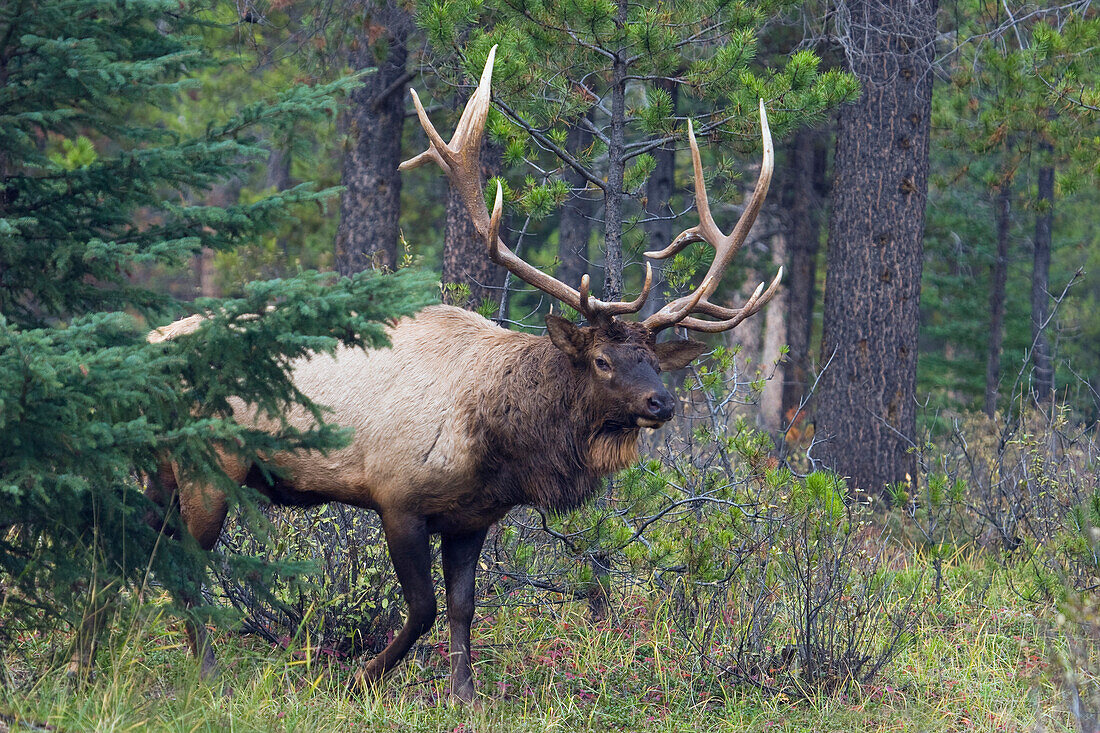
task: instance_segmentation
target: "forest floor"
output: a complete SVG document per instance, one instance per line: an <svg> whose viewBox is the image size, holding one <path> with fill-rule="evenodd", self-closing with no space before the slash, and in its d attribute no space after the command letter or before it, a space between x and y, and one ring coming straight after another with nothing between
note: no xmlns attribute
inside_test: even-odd
<svg viewBox="0 0 1100 733"><path fill-rule="evenodd" d="M621 605L606 623L590 623L581 604L540 609L518 606L479 616L474 631L479 704L468 709L445 698L446 624L442 622L377 693L349 689L354 664L304 648L275 649L255 639L220 633L215 636L223 673L214 685L201 682L177 623L154 611L115 633L100 655L94 681L78 687L52 668L65 644L63 639L24 639L4 662L9 684L0 690L0 729L74 731L422 731L460 733L507 731L769 731L1077 731L1057 681L1058 640L1051 610L1020 599L996 573L975 564L948 567L944 597L927 611L918 630L876 682L829 695L789 696L738 685L702 665L692 651L674 646L675 620L647 604Z"/></svg>

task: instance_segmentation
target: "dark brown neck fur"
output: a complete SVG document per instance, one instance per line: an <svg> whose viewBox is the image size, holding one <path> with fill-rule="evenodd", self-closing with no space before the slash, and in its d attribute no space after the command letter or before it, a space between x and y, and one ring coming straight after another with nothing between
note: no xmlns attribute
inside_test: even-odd
<svg viewBox="0 0 1100 733"><path fill-rule="evenodd" d="M603 477L631 465L637 457L638 429L603 425L577 367L546 338L530 339L525 348L514 352L502 366L501 377L479 394L473 418L473 435L483 457L482 471L486 489L503 504L530 504L560 512L578 506L598 490Z"/></svg>

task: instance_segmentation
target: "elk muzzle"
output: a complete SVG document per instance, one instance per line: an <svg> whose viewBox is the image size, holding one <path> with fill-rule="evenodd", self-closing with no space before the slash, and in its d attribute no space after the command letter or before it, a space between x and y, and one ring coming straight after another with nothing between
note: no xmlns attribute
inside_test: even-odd
<svg viewBox="0 0 1100 733"><path fill-rule="evenodd" d="M664 387L651 393L645 400L642 413L636 416L636 424L640 427L657 428L669 420L674 415L675 400L672 394Z"/></svg>

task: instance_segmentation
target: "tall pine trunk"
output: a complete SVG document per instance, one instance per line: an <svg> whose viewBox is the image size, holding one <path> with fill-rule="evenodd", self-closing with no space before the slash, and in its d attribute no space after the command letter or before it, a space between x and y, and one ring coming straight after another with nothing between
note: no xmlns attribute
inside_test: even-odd
<svg viewBox="0 0 1100 733"><path fill-rule="evenodd" d="M623 286L622 216L623 188L625 173L625 142L626 108L625 104L626 64L618 55L612 65L611 115L608 154L608 175L604 198L605 220L605 274L602 299L606 301L618 300L622 296ZM625 19L625 1L620 0L621 14Z"/></svg>
<svg viewBox="0 0 1100 733"><path fill-rule="evenodd" d="M625 139L626 111L625 98L627 66L623 55L624 51L620 49L612 61L610 135L609 133L607 186L604 193L605 273L602 298L607 301L617 300L622 296L623 288L622 218L623 188L625 173ZM598 620L606 617L609 607L611 558L609 552L598 549L588 557L588 563L593 575L588 601L589 613L592 618ZM627 0L617 0L619 23L625 23L627 16ZM614 488L614 478L608 478L605 495L596 501L603 503L610 501Z"/></svg>
<svg viewBox="0 0 1100 733"><path fill-rule="evenodd" d="M292 164L292 156L289 151L273 145L266 164L265 188L279 190L290 188L292 184L291 168ZM277 245L283 256L284 263L291 260L287 257L288 249L288 242L286 236L280 235L277 240Z"/></svg>
<svg viewBox="0 0 1100 733"><path fill-rule="evenodd" d="M488 301L499 308L503 292L506 269L492 262L488 255L487 244L479 234L454 187L448 187L443 256L442 283L465 285L469 290L469 295L465 302L451 302L455 305L476 309ZM482 183L499 174L501 169L500 151L485 137L480 153ZM449 302L455 300L448 295Z"/></svg>
<svg viewBox="0 0 1100 733"><path fill-rule="evenodd" d="M828 249L822 352L823 360L836 353L822 379L817 410L817 435L824 439L819 455L825 464L850 479L854 488L878 493L888 484L915 474L915 456L909 450L915 437L915 393L924 220L927 190L933 46L937 0L853 0L847 3L849 36L846 49L851 66L864 87L860 100L840 110Z"/></svg>
<svg viewBox="0 0 1100 733"><path fill-rule="evenodd" d="M1003 343L1006 296L1007 270L1011 207L1011 177L1006 177L998 187L995 212L997 233L996 254L991 269L990 298L990 326L988 344L986 382L984 400L984 412L990 418L994 417L998 404L1002 347Z"/></svg>
<svg viewBox="0 0 1100 733"><path fill-rule="evenodd" d="M1031 299L1031 314L1033 341L1032 361L1034 368L1033 385L1037 401L1046 402L1053 398L1054 390L1053 370L1050 343L1045 327L1050 314L1049 299L1049 274L1051 254L1054 194L1054 169L1050 161L1052 147L1049 141L1043 140L1039 147L1044 159L1038 173L1037 190L1037 212L1035 228Z"/></svg>
<svg viewBox="0 0 1100 733"><path fill-rule="evenodd" d="M781 348L788 340L789 314L789 300L794 293L787 289L780 292L768 303L763 314L760 365L764 375L772 377L764 383L760 399L757 423L764 429L774 434L783 429L783 392L786 370L789 365L781 362ZM786 262L788 246L786 233L780 229L770 240L771 270L775 271Z"/></svg>
<svg viewBox="0 0 1100 733"><path fill-rule="evenodd" d="M406 12L390 1L376 9L367 23L367 30L349 54L349 65L356 71L376 67L376 71L365 76L362 85L351 94L343 122L348 135L342 174L341 218L336 238L336 270L344 276L374 267L393 267L397 260L401 181L398 171L400 160L406 86L410 78L406 71L406 44L411 20Z"/></svg>
<svg viewBox="0 0 1100 733"><path fill-rule="evenodd" d="M811 357L810 350L813 322L813 313L816 300L817 258L820 247L823 199L821 182L824 178L825 152L824 133L803 128L795 136L789 146L790 174L785 201L788 213L787 242L789 271L786 290L788 309L787 329L788 359L784 373L782 403L783 416L790 419L809 389L811 381Z"/></svg>

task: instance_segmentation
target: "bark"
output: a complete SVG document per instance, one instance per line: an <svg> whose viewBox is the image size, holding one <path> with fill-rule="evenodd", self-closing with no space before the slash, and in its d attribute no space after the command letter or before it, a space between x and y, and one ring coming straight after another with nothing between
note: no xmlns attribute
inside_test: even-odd
<svg viewBox="0 0 1100 733"><path fill-rule="evenodd" d="M931 67L937 0L853 0L848 3L848 60L864 87L860 100L840 111L827 263L822 360L836 353L821 382L816 413L817 436L824 439L818 454L825 464L848 478L853 489L879 493L886 485L916 474L915 455L909 451L915 436L915 389L924 221L927 187L932 79Z"/></svg>
<svg viewBox="0 0 1100 733"><path fill-rule="evenodd" d="M602 300L613 301L621 299L623 288L622 214L623 187L625 174L625 127L626 123L625 90L626 65L621 56L617 56L612 67L612 83L611 94L612 102L608 154L609 160L607 186L604 197L605 209L605 275ZM625 8L625 3L619 2Z"/></svg>
<svg viewBox="0 0 1100 733"><path fill-rule="evenodd" d="M673 213L670 203L675 190L675 146L671 144L652 152L656 165L646 184L646 216L651 219L645 224L646 250L655 250L663 248L669 244L678 232L674 231ZM653 288L640 314L643 319L657 312L665 303L664 293L667 287L664 277L664 261L656 260L651 262L654 272ZM679 85L669 82L662 82L657 84L671 95L673 115L677 109Z"/></svg>
<svg viewBox="0 0 1100 733"><path fill-rule="evenodd" d="M604 197L605 219L605 274L602 299L606 301L620 300L623 289L622 217L623 186L625 175L625 135L626 115L625 98L627 65L621 49L612 62L611 97L611 114L608 153L609 162L607 184ZM606 617L609 601L610 575L610 557L602 553L596 553L589 560L594 582L588 601L590 617L598 620ZM617 0L619 23L625 22L627 14L627 0ZM614 483L609 479L604 500L610 500Z"/></svg>
<svg viewBox="0 0 1100 733"><path fill-rule="evenodd" d="M442 278L444 284L459 284L469 287L469 298L464 302L456 302L445 290L446 300L454 305L476 309L488 300L499 306L507 270L493 263L489 258L485 241L477 232L460 198L453 188L449 188L446 207L446 226L444 240ZM486 135L480 154L482 183L501 172L500 150L490 143Z"/></svg>
<svg viewBox="0 0 1100 733"><path fill-rule="evenodd" d="M377 67L351 95L343 122L348 134L342 173L341 219L336 238L336 270L344 276L374 267L393 267L397 260L401 180L397 168L400 162L405 92L408 80L406 72L406 44L411 21L407 13L391 1L375 10L366 24L367 32L349 54L349 66L356 71Z"/></svg>
<svg viewBox="0 0 1100 733"><path fill-rule="evenodd" d="M1054 193L1054 167L1048 162L1053 148L1048 141L1042 141L1039 146L1046 159L1038 172L1037 202L1031 296L1031 313L1033 342L1032 361L1034 368L1033 382L1037 400L1043 402L1052 400L1054 389L1050 342L1045 328L1050 313L1049 300L1049 274L1051 254Z"/></svg>
<svg viewBox="0 0 1100 733"><path fill-rule="evenodd" d="M784 417L791 420L812 383L810 350L816 293L817 261L820 243L823 203L822 181L824 177L825 157L824 133L804 128L796 134L790 145L790 173L786 200L788 212L787 239L789 273L785 290L788 308L787 331L788 357L783 380L782 410Z"/></svg>
<svg viewBox="0 0 1100 733"><path fill-rule="evenodd" d="M289 152L273 145L267 162L265 178L265 187L283 191L291 186L291 169L292 157Z"/></svg>
<svg viewBox="0 0 1100 733"><path fill-rule="evenodd" d="M996 256L991 268L990 301L990 327L988 343L987 366L984 407L985 414L990 418L994 417L998 401L1005 312L1008 252L1011 206L1011 179L1006 178L998 188L995 213L997 233Z"/></svg>
<svg viewBox="0 0 1100 733"><path fill-rule="evenodd" d="M758 415L758 426L772 433L776 433L783 428L783 398L786 364L779 363L781 349L788 339L788 300L793 294L789 288L779 291L764 310L760 364L765 376L772 377L765 382L761 396ZM785 263L787 256L786 235L781 232L771 238L771 249L773 271Z"/></svg>
<svg viewBox="0 0 1100 733"><path fill-rule="evenodd" d="M764 338L764 319L758 315L741 324L735 329L724 332L724 340L730 349L738 348L735 362L740 375L739 379L754 380L760 376L757 372L761 368ZM744 303L751 296L757 285L763 278L763 273L754 267L746 269L744 279L737 289L736 303ZM725 303L727 307L735 303Z"/></svg>
<svg viewBox="0 0 1100 733"><path fill-rule="evenodd" d="M579 287L582 276L588 272L589 245L592 229L593 201L586 197L588 184L585 178L571 167L566 165L563 178L574 193L572 198L562 207L559 223L558 264L556 278L575 288ZM578 124L569 128L566 149L571 155L588 148L592 141L592 134Z"/></svg>

